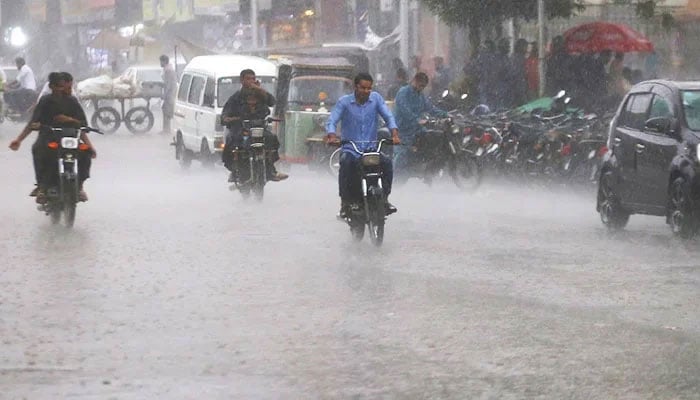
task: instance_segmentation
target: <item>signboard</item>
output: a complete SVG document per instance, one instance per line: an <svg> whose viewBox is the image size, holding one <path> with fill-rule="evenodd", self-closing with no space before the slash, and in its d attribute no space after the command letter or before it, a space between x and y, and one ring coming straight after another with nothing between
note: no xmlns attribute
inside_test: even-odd
<svg viewBox="0 0 700 400"><path fill-rule="evenodd" d="M161 20L174 22L181 21L186 21L192 19L194 15L193 0L143 0L143 20L148 21Z"/></svg>
<svg viewBox="0 0 700 400"><path fill-rule="evenodd" d="M113 20L114 16L114 12L115 0L61 0L61 15L63 24L72 24L87 23L95 21Z"/></svg>
<svg viewBox="0 0 700 400"><path fill-rule="evenodd" d="M239 12L240 8L239 0L194 0L194 13L197 15L218 15L220 16L225 15L230 12ZM260 4L266 2L262 0L258 3Z"/></svg>
<svg viewBox="0 0 700 400"><path fill-rule="evenodd" d="M26 3L31 20L37 22L46 22L46 2L43 0L27 0Z"/></svg>

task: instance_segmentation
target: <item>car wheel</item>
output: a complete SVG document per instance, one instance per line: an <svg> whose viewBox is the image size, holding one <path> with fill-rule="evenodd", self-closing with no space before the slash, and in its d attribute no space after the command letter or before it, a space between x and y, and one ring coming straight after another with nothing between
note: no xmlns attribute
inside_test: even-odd
<svg viewBox="0 0 700 400"><path fill-rule="evenodd" d="M669 192L668 213L670 226L674 235L684 238L691 238L697 233L698 227L698 219L696 215L690 194L690 189L688 183L683 177L678 177L673 182Z"/></svg>
<svg viewBox="0 0 700 400"><path fill-rule="evenodd" d="M599 182L598 195L599 212L601 220L606 227L611 230L619 230L624 228L628 222L630 214L622 208L618 195L615 192L613 184L613 173L607 170L601 177Z"/></svg>

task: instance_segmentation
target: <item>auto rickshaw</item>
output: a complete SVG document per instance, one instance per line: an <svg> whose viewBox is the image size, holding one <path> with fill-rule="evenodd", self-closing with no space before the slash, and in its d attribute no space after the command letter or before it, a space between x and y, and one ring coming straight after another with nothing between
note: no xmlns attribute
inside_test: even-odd
<svg viewBox="0 0 700 400"><path fill-rule="evenodd" d="M352 93L352 80L356 69L347 59L340 57L297 57L295 58L279 58L278 80L275 113L276 117L282 120L277 129L281 145L281 158L287 162L308 164L311 169L329 169L329 157L333 150L328 148L324 142L325 132L325 124L334 105L341 96Z"/></svg>

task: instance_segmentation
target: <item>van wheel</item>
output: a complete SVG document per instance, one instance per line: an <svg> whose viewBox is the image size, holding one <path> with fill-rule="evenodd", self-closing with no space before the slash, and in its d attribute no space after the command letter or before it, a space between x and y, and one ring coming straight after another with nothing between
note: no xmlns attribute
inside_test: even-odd
<svg viewBox="0 0 700 400"><path fill-rule="evenodd" d="M199 158L201 162L204 167L210 168L214 166L214 159L212 154L209 148L207 140L203 139L201 143L200 150Z"/></svg>
<svg viewBox="0 0 700 400"><path fill-rule="evenodd" d="M601 177L599 182L598 197L599 211L601 220L606 227L611 230L619 230L624 228L628 222L630 214L623 209L620 203L618 196L615 192L613 186L613 177L612 172L606 171Z"/></svg>
<svg viewBox="0 0 700 400"><path fill-rule="evenodd" d="M183 169L187 169L191 164L192 158L192 154L190 150L186 149L182 136L178 134L175 145L175 156L178 161L180 165Z"/></svg>
<svg viewBox="0 0 700 400"><path fill-rule="evenodd" d="M694 209L689 186L686 180L682 177L678 177L674 181L671 186L669 193L668 213L670 226L674 235L687 239L692 238L698 232L698 216Z"/></svg>

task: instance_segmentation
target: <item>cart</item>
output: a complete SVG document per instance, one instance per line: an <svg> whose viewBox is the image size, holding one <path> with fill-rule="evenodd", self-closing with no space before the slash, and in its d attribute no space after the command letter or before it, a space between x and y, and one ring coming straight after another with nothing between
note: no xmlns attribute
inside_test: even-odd
<svg viewBox="0 0 700 400"><path fill-rule="evenodd" d="M148 132L154 127L154 116L150 108L150 102L153 97L148 96L114 97L103 97L92 96L81 98L81 101L89 101L92 105L94 112L91 118L91 125L105 133L115 133L123 121L128 130L134 134L143 134ZM125 101L132 100L141 99L146 101L146 105L133 107L126 110ZM120 106L119 110L109 105L100 105L100 101L106 101L109 100L115 100L119 102Z"/></svg>

